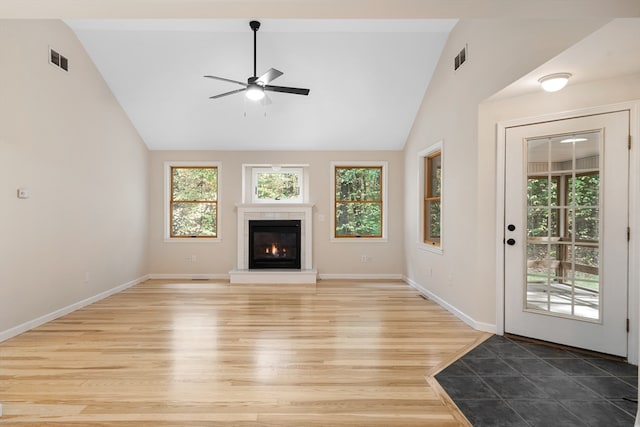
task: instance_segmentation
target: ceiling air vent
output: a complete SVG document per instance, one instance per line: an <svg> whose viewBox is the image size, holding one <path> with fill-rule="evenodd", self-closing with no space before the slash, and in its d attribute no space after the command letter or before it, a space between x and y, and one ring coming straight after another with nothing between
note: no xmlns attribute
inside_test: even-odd
<svg viewBox="0 0 640 427"><path fill-rule="evenodd" d="M467 56L467 45L465 45L465 46L458 54L454 59L454 71L458 69L466 60Z"/></svg>
<svg viewBox="0 0 640 427"><path fill-rule="evenodd" d="M49 48L49 62L53 65L65 71L68 71L69 64L67 58L51 48Z"/></svg>

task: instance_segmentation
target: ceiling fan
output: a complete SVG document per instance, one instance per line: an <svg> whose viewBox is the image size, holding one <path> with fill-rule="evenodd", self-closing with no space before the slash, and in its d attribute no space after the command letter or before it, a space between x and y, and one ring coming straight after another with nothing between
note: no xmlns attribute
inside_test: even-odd
<svg viewBox="0 0 640 427"><path fill-rule="evenodd" d="M259 77L256 74L256 46L257 32L260 27L260 21L250 21L250 27L254 34L254 64L253 75L247 79L247 83L230 79L209 75L203 77L234 83L243 86L242 88L209 97L212 99L216 99L237 93L246 91L246 95L249 99L256 100L262 100L265 96L264 91L268 91L302 95L308 95L310 91L309 89L298 88L268 85L270 82L284 74L280 71L272 68Z"/></svg>

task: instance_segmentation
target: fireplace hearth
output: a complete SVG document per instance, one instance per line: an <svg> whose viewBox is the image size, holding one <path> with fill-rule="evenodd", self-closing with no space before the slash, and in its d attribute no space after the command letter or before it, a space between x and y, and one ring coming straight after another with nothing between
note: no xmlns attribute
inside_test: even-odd
<svg viewBox="0 0 640 427"><path fill-rule="evenodd" d="M261 269L301 269L301 220L249 220L248 265L250 270Z"/></svg>

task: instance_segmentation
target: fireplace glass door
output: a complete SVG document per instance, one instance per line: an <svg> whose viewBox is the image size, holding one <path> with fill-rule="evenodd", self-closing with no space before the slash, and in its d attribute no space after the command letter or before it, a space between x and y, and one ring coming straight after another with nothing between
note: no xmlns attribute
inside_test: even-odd
<svg viewBox="0 0 640 427"><path fill-rule="evenodd" d="M299 220L250 220L249 225L249 269L301 269L301 263L300 251L301 246L301 235L300 231L301 225Z"/></svg>

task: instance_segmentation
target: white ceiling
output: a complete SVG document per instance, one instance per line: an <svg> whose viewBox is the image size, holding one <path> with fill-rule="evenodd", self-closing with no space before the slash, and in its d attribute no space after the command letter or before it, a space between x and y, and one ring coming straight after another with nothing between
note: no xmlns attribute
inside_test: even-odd
<svg viewBox="0 0 640 427"><path fill-rule="evenodd" d="M377 20L318 20L264 19L257 35L257 75L273 67L285 73L273 85L310 88L309 96L269 92L272 104L265 106L248 101L242 93L211 101L210 96L236 89L239 85L203 78L208 74L244 81L253 74L253 34L246 19L210 19L206 20L65 20L78 37L148 147L153 150L185 149L192 150L397 150L403 147L449 32L457 21L453 19Z"/></svg>
<svg viewBox="0 0 640 427"><path fill-rule="evenodd" d="M246 0L235 2L224 0L92 0L88 2L70 2L66 0L3 0L0 4L0 16L15 18L63 18L72 27L150 149L315 150L359 150L402 149L448 34L459 18L576 18L598 18L622 16L640 17L640 0L546 0L457 0L304 0ZM574 73L569 85L640 72L640 27L638 19L617 19L495 95L491 99L511 97L539 90L536 80L543 75L561 71ZM273 67L285 73L272 84L311 88L309 97L271 93L272 104L264 107L248 103L241 93L215 101L207 97L234 89L239 86L201 77L207 73L242 81L253 74L253 35L247 24L257 9L264 18L258 36L258 75Z"/></svg>
<svg viewBox="0 0 640 427"><path fill-rule="evenodd" d="M546 75L561 72L567 72L572 74L568 84L573 85L638 73L640 73L640 18L619 18L611 21L549 61L516 81L491 97L490 100L497 100L540 91L539 79Z"/></svg>

